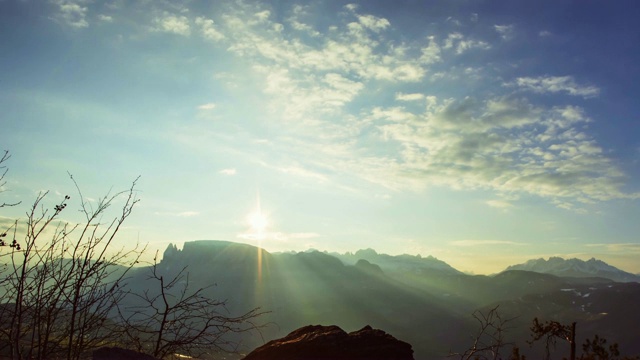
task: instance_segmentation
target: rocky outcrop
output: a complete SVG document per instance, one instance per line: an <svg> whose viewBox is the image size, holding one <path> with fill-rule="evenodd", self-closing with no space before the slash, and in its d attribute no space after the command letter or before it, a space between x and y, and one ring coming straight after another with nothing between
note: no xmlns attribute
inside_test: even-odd
<svg viewBox="0 0 640 360"><path fill-rule="evenodd" d="M374 359L397 360L413 360L413 351L411 345L397 339L381 330L373 329L369 326L355 332L347 333L338 326L309 325L294 331L283 338L271 341L256 349L244 358L244 360L334 360L369 360Z"/></svg>

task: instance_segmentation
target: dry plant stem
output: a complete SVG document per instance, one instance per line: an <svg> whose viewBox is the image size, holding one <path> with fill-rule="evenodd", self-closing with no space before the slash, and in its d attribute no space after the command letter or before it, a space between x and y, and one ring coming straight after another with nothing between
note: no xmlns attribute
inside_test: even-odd
<svg viewBox="0 0 640 360"><path fill-rule="evenodd" d="M556 321L548 321L544 323L540 323L538 319L534 317L533 324L530 329L531 329L532 340L528 341L530 345L544 337L545 339L545 359L550 359L550 348L556 346L556 339L561 339L567 341L570 345L570 360L576 360L576 352L575 335L576 323L574 322L569 325L563 325Z"/></svg>
<svg viewBox="0 0 640 360"><path fill-rule="evenodd" d="M473 345L461 353L450 353L449 357L457 357L461 360L469 360L474 359L485 360L496 360L501 359L501 351L507 346L513 346L513 344L505 341L505 334L509 329L508 324L516 318L503 318L498 310L498 305L485 313L477 309L473 314L474 319L478 322L479 328L477 333L473 340Z"/></svg>
<svg viewBox="0 0 640 360"><path fill-rule="evenodd" d="M189 277L185 266L177 274L168 277L162 273L155 258L149 270L148 280L158 285L139 293L130 294L140 303L136 307L119 310L123 323L124 334L138 351L147 352L159 359L178 354L196 357L205 355L212 350L228 352L236 351L238 345L226 337L231 334L244 332L259 331L261 326L252 322L264 313L258 307L238 316L229 315L226 306L226 302L209 298L202 294L208 288L200 288L194 291L189 290Z"/></svg>
<svg viewBox="0 0 640 360"><path fill-rule="evenodd" d="M0 193L4 192L4 186L6 185L6 181L4 179L8 171L7 165L3 165L10 159L11 156L7 150L5 150L0 158ZM11 203L7 203L3 202L1 203L0 204L0 208L8 206L15 206L21 203L22 202Z"/></svg>
<svg viewBox="0 0 640 360"><path fill-rule="evenodd" d="M0 333L9 343L12 359L78 359L91 349L112 339L115 331L106 327L105 323L125 294L121 287L130 269L138 260L143 250L136 247L130 250L113 249L116 235L138 201L135 196L136 179L128 190L104 197L93 207L84 198L75 180L70 177L76 188L84 221L78 225L59 220L59 216L67 206L68 195L50 211L42 204L48 193L40 193L27 215L26 232L22 241L16 238L18 225L14 226L14 240L19 246L12 247L10 255L10 270L3 279L0 300L4 305L0 311L0 318L8 320L9 326ZM110 206L123 199L124 205L114 218L102 224L103 218L107 217Z"/></svg>

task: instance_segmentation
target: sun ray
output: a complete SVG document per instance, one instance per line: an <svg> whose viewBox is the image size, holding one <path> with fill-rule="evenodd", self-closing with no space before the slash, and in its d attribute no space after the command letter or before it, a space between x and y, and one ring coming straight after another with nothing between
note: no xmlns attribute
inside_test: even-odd
<svg viewBox="0 0 640 360"><path fill-rule="evenodd" d="M256 286L261 288L262 276L262 241L267 237L268 219L267 215L262 212L259 192L256 193L256 206L253 212L248 215L247 220L250 230L249 230L252 235L257 241L258 252L257 261L257 278L258 280Z"/></svg>

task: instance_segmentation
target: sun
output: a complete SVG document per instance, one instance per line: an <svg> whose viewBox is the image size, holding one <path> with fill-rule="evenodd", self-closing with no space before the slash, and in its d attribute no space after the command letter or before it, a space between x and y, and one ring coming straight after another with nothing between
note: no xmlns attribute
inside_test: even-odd
<svg viewBox="0 0 640 360"><path fill-rule="evenodd" d="M268 221L267 216L258 210L248 215L248 222L251 229L255 232L260 233L265 231L268 225Z"/></svg>

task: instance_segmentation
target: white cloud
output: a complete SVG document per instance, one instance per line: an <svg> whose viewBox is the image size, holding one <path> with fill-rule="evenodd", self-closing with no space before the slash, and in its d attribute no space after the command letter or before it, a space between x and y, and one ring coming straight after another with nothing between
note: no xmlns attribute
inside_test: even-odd
<svg viewBox="0 0 640 360"><path fill-rule="evenodd" d="M303 168L299 166L289 166L277 169L286 174L302 177L311 178L316 180L320 182L327 182L327 177L323 175L313 171Z"/></svg>
<svg viewBox="0 0 640 360"><path fill-rule="evenodd" d="M427 65L435 63L441 61L441 51L440 47L435 40L435 36L429 36L428 39L429 43L428 46L422 48L422 54L420 58L420 62Z"/></svg>
<svg viewBox="0 0 640 360"><path fill-rule="evenodd" d="M396 100L401 101L417 101L425 99L425 95L418 93L404 94L406 93L396 93L395 98Z"/></svg>
<svg viewBox="0 0 640 360"><path fill-rule="evenodd" d="M229 50L243 57L252 57L262 68L271 61L269 67L276 66L275 72L281 67L290 73L299 72L306 76L314 72L334 72L350 78L354 76L364 79L375 79L400 82L413 82L421 80L425 74L424 64L436 61L435 54L427 55L423 59L410 57L403 53L403 47L390 41L379 42L380 34L390 28L388 20L368 15L352 14L356 20L321 35L319 41L309 42L299 38L290 39L274 29L275 23L266 18L261 22L252 22L240 17L230 15L223 18L227 29L226 36L231 38Z"/></svg>
<svg viewBox="0 0 640 360"><path fill-rule="evenodd" d="M551 32L546 30L543 30L538 33L538 35L541 37L548 37L554 35Z"/></svg>
<svg viewBox="0 0 640 360"><path fill-rule="evenodd" d="M215 103L208 103L200 105L198 107L199 110L211 110L215 109L216 105Z"/></svg>
<svg viewBox="0 0 640 360"><path fill-rule="evenodd" d="M99 16L98 14L98 19L103 22L113 22L113 17L108 15L100 14Z"/></svg>
<svg viewBox="0 0 640 360"><path fill-rule="evenodd" d="M300 31L306 32L307 33L314 37L316 37L320 36L320 33L312 28L311 26L292 19L292 20L289 21L293 29Z"/></svg>
<svg viewBox="0 0 640 360"><path fill-rule="evenodd" d="M585 124L591 121L581 108L574 106L550 107L537 105L517 96L490 95L484 98L439 98L415 92L415 85L402 86L422 80L436 65L442 76L434 72L430 77L433 82L450 80L452 71L443 68L451 58L474 49L490 50L490 44L480 39L470 39L460 32L451 33L441 41L429 35L419 45L391 41L393 28L387 19L356 13L357 6L350 6L326 32L310 37L310 28L303 27L306 7L295 7L290 18L285 20L296 30L284 33L270 12L257 5L247 5L243 12L229 12L215 22L218 38L229 52L253 64L252 71L266 100L265 113L276 136L269 139L270 150L281 155L270 163L258 160L262 165L299 178L334 184L336 177L365 182L397 191L420 190L434 185L463 190L483 189L502 194L528 194L543 197L560 207L612 199L632 196L620 191L623 174L585 130ZM598 88L577 85L572 77L522 77L504 86L537 92L565 92L572 95L591 96L598 92ZM397 101L425 101L425 107L374 106L358 102L360 95L368 93L390 96ZM484 66L461 64L454 70L466 79L484 77ZM507 208L511 202L491 199L486 205ZM495 30L506 34L513 29L508 25L498 25ZM202 19L195 22L201 26L215 23Z"/></svg>
<svg viewBox="0 0 640 360"><path fill-rule="evenodd" d="M589 136L575 127L588 121L577 108L571 107L546 109L534 106L525 100L502 97L481 101L468 98L462 100L444 99L425 113L420 115L392 108L377 108L370 113L387 142L403 148L395 158L395 165L389 166L383 181L387 185L393 178L405 188L415 185L419 188L431 185L439 185L457 189L490 189L502 193L527 193L551 199L557 199L556 204L577 202L584 203L633 196L620 192L619 185L623 175L611 161L605 157L601 148Z"/></svg>
<svg viewBox="0 0 640 360"><path fill-rule="evenodd" d="M445 39L443 47L445 49L452 49L454 46L454 42L459 41L463 39L463 35L460 33L455 32L450 34L449 34L447 38Z"/></svg>
<svg viewBox="0 0 640 360"><path fill-rule="evenodd" d="M450 22L459 27L462 26L462 22L461 21L450 16L446 18L445 22Z"/></svg>
<svg viewBox="0 0 640 360"><path fill-rule="evenodd" d="M513 38L514 34L514 29L515 29L514 25L494 25L494 28L503 40L509 40Z"/></svg>
<svg viewBox="0 0 640 360"><path fill-rule="evenodd" d="M507 86L514 86L537 93L556 93L561 92L576 96L581 96L586 98L598 96L600 92L600 89L594 86L586 86L578 85L572 76L542 76L540 77L519 77L513 82L504 84Z"/></svg>
<svg viewBox="0 0 640 360"><path fill-rule="evenodd" d="M185 211L183 212L177 213L176 216L181 217L191 217L198 216L199 214L199 212L193 211Z"/></svg>
<svg viewBox="0 0 640 360"><path fill-rule="evenodd" d="M460 55L469 50L474 49L487 50L492 47L486 42L480 40L466 39L464 35L458 32L455 32L448 35L444 42L443 49L455 49L456 54Z"/></svg>
<svg viewBox="0 0 640 360"><path fill-rule="evenodd" d="M87 0L50 0L57 7L58 11L54 16L53 19L74 28L85 28L89 26L89 24L86 18L88 10L87 6L85 6Z"/></svg>
<svg viewBox="0 0 640 360"><path fill-rule="evenodd" d="M348 4L344 6L345 8L346 9L350 11L354 12L358 9L358 5L356 4L350 3L352 4Z"/></svg>
<svg viewBox="0 0 640 360"><path fill-rule="evenodd" d="M366 28L370 30L375 32L379 32L389 27L391 25L387 19L377 17L370 15L361 15L357 17L360 24L361 24Z"/></svg>
<svg viewBox="0 0 640 360"><path fill-rule="evenodd" d="M185 16L178 16L169 14L165 12L163 16L159 17L154 20L155 26L154 30L164 32L171 33L183 36L189 36L191 32L190 28L189 19Z"/></svg>
<svg viewBox="0 0 640 360"><path fill-rule="evenodd" d="M308 7L300 5L294 5L292 11L293 14L287 21L291 26L294 30L303 32L308 34L313 37L317 37L321 36L321 33L313 28L313 27L303 22L302 17L309 17L309 12L307 9Z"/></svg>
<svg viewBox="0 0 640 360"><path fill-rule="evenodd" d="M224 39L226 37L221 32L216 29L215 25L213 20L202 17L197 17L195 20L195 24L200 27L202 35L207 39L214 41L219 41Z"/></svg>
<svg viewBox="0 0 640 360"><path fill-rule="evenodd" d="M339 74L335 73L330 73L324 76L323 81L333 89L336 91L337 102L341 105L345 102L351 101L363 88L363 84L359 82L348 79ZM346 100L344 102L340 99L344 98Z"/></svg>
<svg viewBox="0 0 640 360"><path fill-rule="evenodd" d="M223 175L232 176L237 174L237 170L234 168L226 168L228 169L223 169L218 172Z"/></svg>
<svg viewBox="0 0 640 360"><path fill-rule="evenodd" d="M254 13L254 17L260 22L264 22L268 20L271 14L270 11L266 10L265 10Z"/></svg>
<svg viewBox="0 0 640 360"><path fill-rule="evenodd" d="M280 115L284 121L307 126L310 130L323 124L331 126L331 124L316 120L319 114L334 114L342 109L344 105L353 100L363 88L363 84L349 79L337 73L329 73L323 76L296 76L296 73L287 69L264 67L260 67L255 70L265 74L265 93L273 97L274 105L271 111Z"/></svg>

